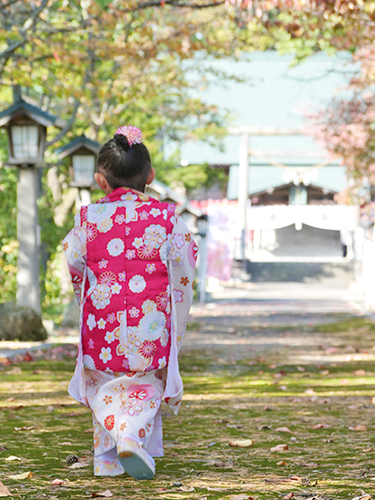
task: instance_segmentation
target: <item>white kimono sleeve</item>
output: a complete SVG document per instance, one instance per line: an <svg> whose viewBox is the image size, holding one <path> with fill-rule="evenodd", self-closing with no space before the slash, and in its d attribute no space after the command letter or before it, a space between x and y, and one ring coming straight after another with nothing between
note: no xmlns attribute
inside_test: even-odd
<svg viewBox="0 0 375 500"><path fill-rule="evenodd" d="M172 282L171 284L176 313L176 319L177 347L179 352L183 340L190 309L193 299L193 288L195 273L195 268L197 253L197 247L188 228L180 216L176 216L171 239L170 266Z"/></svg>
<svg viewBox="0 0 375 500"><path fill-rule="evenodd" d="M81 292L84 272L86 264L85 262L86 252L86 228L80 225L80 215L78 214L75 219L75 226L63 240L63 248L71 277L74 291L79 304L81 300Z"/></svg>

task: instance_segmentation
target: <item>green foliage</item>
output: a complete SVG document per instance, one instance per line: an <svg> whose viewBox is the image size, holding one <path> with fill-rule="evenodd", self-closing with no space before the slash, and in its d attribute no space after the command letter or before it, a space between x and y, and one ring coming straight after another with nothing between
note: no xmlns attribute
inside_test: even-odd
<svg viewBox="0 0 375 500"><path fill-rule="evenodd" d="M0 294L2 302L10 301L14 301L16 296L17 257L18 253L17 228L16 222L17 218L16 200L17 198L17 183L18 177L16 169L6 168L0 168ZM0 140L4 140L4 135L0 133ZM4 150L0 149L2 155Z"/></svg>
<svg viewBox="0 0 375 500"><path fill-rule="evenodd" d="M200 344L199 335L192 333L188 344L193 347L183 346L180 358L180 367L185 389L179 416L172 416L163 409L163 435L165 456L156 459L156 475L152 481L136 481L125 475L117 477L95 477L93 473L92 434L92 413L71 399L66 391L74 369L75 346L65 344L36 356L33 362L22 362L0 367L0 468L1 480L15 497L31 500L45 495L60 499L84 499L109 489L114 498L147 500L180 498L226 500L240 495L265 500L283 498L292 493L296 500L308 498L346 500L373 493L374 437L373 407L371 400L375 378L373 362L368 357L374 342L374 330L356 337L360 348L350 362L347 347L353 339L353 333L333 329L325 338L325 343L337 345L337 361L330 354L323 362L319 346L321 335L310 331L308 336L298 328L288 328L289 335L309 339L284 348L285 335L277 329L263 333L263 345L258 336L256 351L248 333L244 333L236 317L230 323L220 322L229 340L235 327L238 345L220 342L211 326L215 316L195 325L203 330ZM81 468L69 468L65 458L72 454L79 456ZM253 445L245 448L230 446L230 441L253 440ZM8 476L29 471L33 473L32 478L19 481ZM271 448L279 444L288 444L288 450L271 453ZM52 486L53 479L64 479L63 486ZM279 340L270 348L270 338Z"/></svg>

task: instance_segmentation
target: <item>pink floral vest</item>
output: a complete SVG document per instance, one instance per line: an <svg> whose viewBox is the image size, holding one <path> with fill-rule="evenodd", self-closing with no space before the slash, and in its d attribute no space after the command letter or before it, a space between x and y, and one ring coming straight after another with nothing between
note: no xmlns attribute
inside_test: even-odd
<svg viewBox="0 0 375 500"><path fill-rule="evenodd" d="M87 368L103 371L124 372L130 371L143 372L167 366L170 349L171 302L167 263L169 252L175 205L160 202L140 192L126 188L119 188L97 202L81 209L81 225L86 226L87 238L87 275L83 305L82 336L84 363Z"/></svg>

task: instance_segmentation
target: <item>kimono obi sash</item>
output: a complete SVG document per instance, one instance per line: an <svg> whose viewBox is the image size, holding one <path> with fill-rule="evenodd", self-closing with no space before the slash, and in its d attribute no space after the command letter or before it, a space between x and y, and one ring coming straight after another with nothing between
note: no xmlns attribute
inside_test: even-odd
<svg viewBox="0 0 375 500"><path fill-rule="evenodd" d="M171 291L168 275L168 261L175 206L167 203L162 203L139 192L125 188L118 188L97 203L81 208L81 225L86 226L87 242L87 276L83 304L82 329L83 364L90 369L115 372L144 372L164 367L168 365L171 342L170 334L171 326Z"/></svg>

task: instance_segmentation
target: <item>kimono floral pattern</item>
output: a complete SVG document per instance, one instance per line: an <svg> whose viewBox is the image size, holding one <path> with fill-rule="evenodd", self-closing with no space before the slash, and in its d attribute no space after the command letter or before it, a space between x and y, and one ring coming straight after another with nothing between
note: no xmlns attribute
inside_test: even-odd
<svg viewBox="0 0 375 500"><path fill-rule="evenodd" d="M177 216L173 205L159 202L133 190L119 188L95 204L83 207L75 228L63 242L77 296L83 291L82 340L83 355L90 366L103 371L120 372L127 369L131 371L146 371L168 366L171 342L171 318L173 297L178 297L175 305L182 305L191 298L195 263L194 244L190 233L181 219ZM187 315L183 314L182 319L177 322L179 344L182 339ZM83 274L86 267L87 277L83 284ZM168 268L173 279L171 284Z"/></svg>
<svg viewBox="0 0 375 500"><path fill-rule="evenodd" d="M112 476L123 474L124 470L117 458L117 447L123 451L140 446L144 453L154 456L163 456L161 417L160 408L164 383L160 372L156 370L143 374L130 373L131 376L121 374L117 375L93 370L85 369L85 374L87 397L93 413L94 465L94 474L100 476Z"/></svg>
<svg viewBox="0 0 375 500"><path fill-rule="evenodd" d="M75 219L75 226L63 241L63 247L71 276L74 290L81 309L81 331L76 368L68 392L78 401L92 410L94 423L95 474L106 476L122 474L124 470L118 461L116 447L142 450L152 456L163 455L160 405L162 397L176 415L180 406L183 390L177 358L185 330L193 294L194 269L197 249L189 231L180 217L175 215L175 206L165 203L161 203L135 190L118 188L95 204L84 207Z"/></svg>

